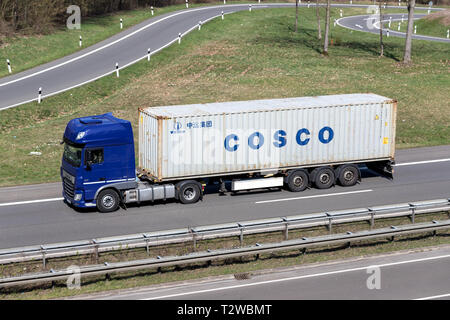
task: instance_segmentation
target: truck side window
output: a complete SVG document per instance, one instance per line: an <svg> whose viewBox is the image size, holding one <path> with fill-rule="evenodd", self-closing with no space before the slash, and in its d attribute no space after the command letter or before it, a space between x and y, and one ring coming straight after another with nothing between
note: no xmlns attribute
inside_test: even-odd
<svg viewBox="0 0 450 320"><path fill-rule="evenodd" d="M87 161L91 161L92 164L99 164L103 163L104 159L104 153L103 149L92 149L94 150L89 150L87 154L88 155L87 160Z"/></svg>

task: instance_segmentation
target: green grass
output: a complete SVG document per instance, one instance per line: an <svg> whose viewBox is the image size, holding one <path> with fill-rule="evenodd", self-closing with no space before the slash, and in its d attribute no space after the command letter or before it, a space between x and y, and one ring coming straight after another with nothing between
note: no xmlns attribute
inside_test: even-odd
<svg viewBox="0 0 450 320"><path fill-rule="evenodd" d="M402 148L409 147L448 144L450 133L450 102L448 89L450 85L450 68L447 44L413 41L413 66L404 66L400 61L403 54L404 39L391 37L385 40L385 57L378 58L378 36L331 26L331 44L328 58L321 55L321 44L316 38L315 10L300 9L300 29L298 33L293 32L295 9L277 9L257 10L227 15L224 21L217 19L204 26L200 32L195 31L184 38L181 45L176 44L155 55L150 63L142 61L122 71L119 79L112 75L81 87L44 100L42 104L32 103L0 112L0 153L4 155L0 161L0 186L57 181L62 149L59 144L67 121L76 117L111 112L132 122L135 134L137 131L137 108L163 105L333 94L371 92L398 99L397 145ZM345 15L366 13L364 9L345 9ZM41 151L41 156L28 155L32 151ZM332 10L332 18L339 15L339 10Z"/></svg>

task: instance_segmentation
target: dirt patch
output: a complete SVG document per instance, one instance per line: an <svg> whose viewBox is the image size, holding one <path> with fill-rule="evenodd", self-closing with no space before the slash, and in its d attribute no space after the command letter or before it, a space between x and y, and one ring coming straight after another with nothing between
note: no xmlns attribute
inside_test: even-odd
<svg viewBox="0 0 450 320"><path fill-rule="evenodd" d="M427 15L424 19L427 20L431 21L435 20L439 20L439 23L445 26L450 26L450 9L446 9L448 10L444 10Z"/></svg>

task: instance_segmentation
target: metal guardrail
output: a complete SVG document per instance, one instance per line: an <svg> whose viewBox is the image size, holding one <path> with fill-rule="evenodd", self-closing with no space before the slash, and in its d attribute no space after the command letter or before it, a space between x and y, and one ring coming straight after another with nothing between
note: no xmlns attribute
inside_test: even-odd
<svg viewBox="0 0 450 320"><path fill-rule="evenodd" d="M299 249L306 250L307 248L341 244L367 240L378 238L389 238L392 240L397 236L427 232L436 232L443 229L450 229L450 220L434 221L430 223L425 223L408 225L357 232L353 233L349 232L345 233L307 238L288 240L277 243L258 244L239 248L216 250L210 250L202 252L196 252L182 256L161 257L148 259L114 263L107 263L80 267L79 276L90 276L103 275L118 272L130 271L151 268L157 268L205 262L209 262L215 260L239 257L267 253ZM67 270L49 271L51 272L31 274L16 277L6 278L0 278L0 288L21 285L35 284L35 283L65 280L73 274L73 271Z"/></svg>
<svg viewBox="0 0 450 320"><path fill-rule="evenodd" d="M37 260L42 260L43 266L46 267L46 260L50 258L56 258L86 254L94 254L98 258L99 253L123 249L141 248L145 247L149 254L151 247L177 243L192 242L195 251L197 245L197 241L211 239L238 236L242 248L244 235L277 231L284 231L286 241L290 230L310 227L327 226L331 234L334 224L362 221L369 221L372 229L375 219L404 216L409 216L414 224L416 214L430 213L444 211L450 211L450 198L407 203L359 208L347 210L331 211L322 213L308 214L230 223L216 225L193 227L120 236L100 238L90 240L74 241L64 243L48 244L0 250L0 264Z"/></svg>

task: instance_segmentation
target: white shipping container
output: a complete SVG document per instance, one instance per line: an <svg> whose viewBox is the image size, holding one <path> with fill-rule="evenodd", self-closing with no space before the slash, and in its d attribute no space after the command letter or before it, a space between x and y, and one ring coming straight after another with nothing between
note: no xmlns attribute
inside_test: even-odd
<svg viewBox="0 0 450 320"><path fill-rule="evenodd" d="M352 163L394 159L395 146L396 100L373 94L345 94L324 96L187 105L178 106L152 107L139 110L139 170L157 181L182 179L190 177L200 177L275 170L299 167L309 167L327 164Z"/></svg>

